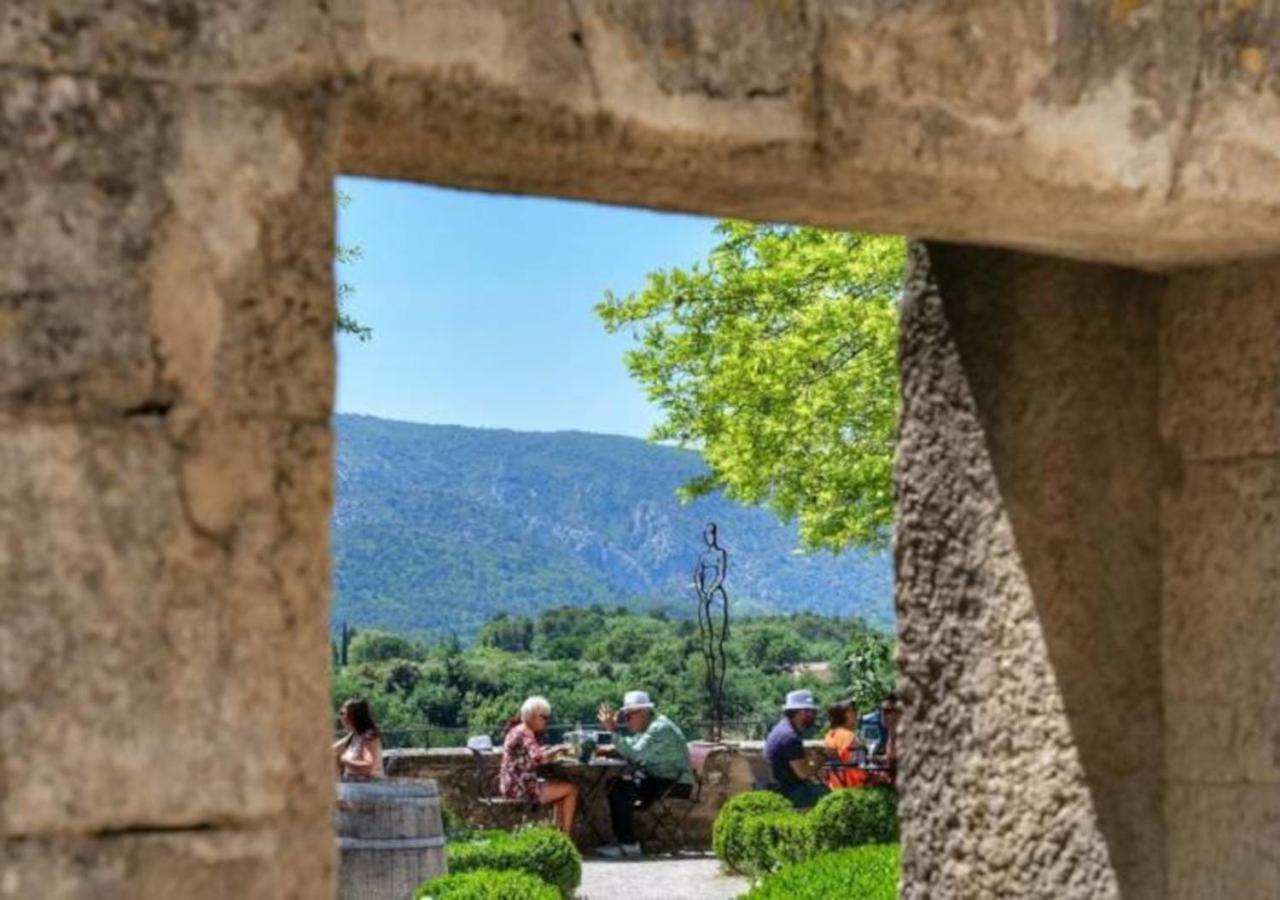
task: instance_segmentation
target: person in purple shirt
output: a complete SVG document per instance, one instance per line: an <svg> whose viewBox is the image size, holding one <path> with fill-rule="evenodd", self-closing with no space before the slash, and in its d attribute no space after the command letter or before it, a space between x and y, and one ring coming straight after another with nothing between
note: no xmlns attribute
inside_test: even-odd
<svg viewBox="0 0 1280 900"><path fill-rule="evenodd" d="M803 732L814 724L818 706L810 690L795 690L787 694L782 717L770 732L764 744L763 756L770 769L774 783L771 788L782 794L797 808L809 808L830 791L820 780L820 767L810 763L805 753L803 742Z"/></svg>

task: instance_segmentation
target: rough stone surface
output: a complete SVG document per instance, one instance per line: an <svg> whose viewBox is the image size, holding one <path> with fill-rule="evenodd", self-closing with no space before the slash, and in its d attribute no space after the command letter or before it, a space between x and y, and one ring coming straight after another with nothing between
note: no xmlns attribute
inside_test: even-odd
<svg viewBox="0 0 1280 900"><path fill-rule="evenodd" d="M386 770L389 776L397 778L430 779L437 784L444 804L471 823L485 823L493 813L480 808L476 797L474 756L465 748L396 749L387 753ZM712 826L716 815L730 796L753 788L748 757L759 757L761 750L760 742L744 742L723 752L717 751L707 759L703 773L703 789L699 803L682 809L686 814L683 827L688 849L706 849L710 847ZM610 823L605 793L599 792L584 812L591 826L575 834L575 839L581 846L594 846L602 835L607 839L610 834ZM818 744L808 748L815 758L823 758L825 754ZM509 824L517 824L516 812L512 811Z"/></svg>
<svg viewBox="0 0 1280 900"><path fill-rule="evenodd" d="M333 842L328 827L292 830L285 828L263 831L99 835L91 839L52 837L7 842L0 874L0 898L7 900L129 900L175 898L186 900L226 900L231 897L258 900L315 900L329 895L327 884L333 879L333 865L328 853L317 851Z"/></svg>
<svg viewBox="0 0 1280 900"><path fill-rule="evenodd" d="M1163 437L1188 461L1207 459L1280 454L1280 314L1280 264L1273 260L1183 273L1172 279L1162 305L1162 390L1161 413Z"/></svg>
<svg viewBox="0 0 1280 900"><path fill-rule="evenodd" d="M1161 754L1160 566L1158 524L1160 453L1156 427L1158 293L1162 281L1120 270L970 248L913 245L902 322L903 418L898 452L897 595L899 663L908 711L903 733L904 897L1162 897L1164 888L1164 844Z"/></svg>
<svg viewBox="0 0 1280 900"><path fill-rule="evenodd" d="M1025 2L901 3L872 0L812 2L575 0L571 2L343 0L335 5L335 35L343 72L352 81L345 93L341 163L345 170L484 189L538 192L624 203L867 228L978 243L995 243L1103 260L1161 266L1277 252L1280 242L1274 223L1280 197L1278 12L1268 4L1243 3L1201 12L1194 4Z"/></svg>
<svg viewBox="0 0 1280 900"><path fill-rule="evenodd" d="M1280 892L1280 705L1280 373L1276 349L1280 345L1280 263L1273 261L1183 274L1173 278L1162 306L1162 429L1172 463L1162 496L1166 758L1170 872L1169 896L1180 900L1212 896L1266 900Z"/></svg>
<svg viewBox="0 0 1280 900"><path fill-rule="evenodd" d="M1173 783L1170 787L1169 845L1170 877L1169 900L1203 900L1207 898L1230 898L1234 900L1273 900L1280 884L1280 853L1275 836L1280 833L1280 785L1219 785Z"/></svg>
<svg viewBox="0 0 1280 900"><path fill-rule="evenodd" d="M18 749L0 759L0 896L141 897L177 896L322 897L332 885L327 650L327 517L331 502L332 303L332 174L328 95L323 86L235 86L96 74L26 62L0 66L0 238L6 250L0 281L0 745ZM0 13L7 29L34 6Z"/></svg>

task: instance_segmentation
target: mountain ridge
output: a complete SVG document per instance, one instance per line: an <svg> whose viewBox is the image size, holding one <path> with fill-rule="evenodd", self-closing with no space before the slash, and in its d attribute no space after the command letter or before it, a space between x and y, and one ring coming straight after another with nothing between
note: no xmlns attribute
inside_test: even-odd
<svg viewBox="0 0 1280 900"><path fill-rule="evenodd" d="M674 489L706 469L698 453L629 437L581 431L534 432L406 422L340 413L333 418L337 435L336 498L332 521L334 568L334 623L385 627L434 637L452 632L467 637L494 612L533 613L552 606L600 604L666 608L676 614L692 613L694 597L689 584L704 522L716 520L730 557L729 591L742 612L810 611L860 615L881 625L891 623L891 568L887 551L852 550L836 558L828 554L798 555L795 527L780 523L766 510L742 507L716 495L681 505Z"/></svg>

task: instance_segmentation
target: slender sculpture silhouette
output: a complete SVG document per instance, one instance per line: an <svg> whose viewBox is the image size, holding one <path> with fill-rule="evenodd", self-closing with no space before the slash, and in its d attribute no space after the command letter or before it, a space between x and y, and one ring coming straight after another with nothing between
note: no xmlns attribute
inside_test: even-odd
<svg viewBox="0 0 1280 900"><path fill-rule="evenodd" d="M721 740L725 713L724 687L726 668L726 655L725 646L729 633L730 621L729 598L724 584L727 573L728 553L718 544L718 531L715 523L708 523L703 532L703 540L706 546L700 553L694 571L693 586L698 598L698 614L701 648L704 659L708 717L711 723L711 740Z"/></svg>

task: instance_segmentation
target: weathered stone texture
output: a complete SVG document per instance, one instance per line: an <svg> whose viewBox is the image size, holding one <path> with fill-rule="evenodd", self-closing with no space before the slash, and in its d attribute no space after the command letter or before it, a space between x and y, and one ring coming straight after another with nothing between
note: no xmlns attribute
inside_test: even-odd
<svg viewBox="0 0 1280 900"><path fill-rule="evenodd" d="M876 229L1155 266L1276 252L1280 115L1272 40L1278 15L1263 4L1234 5L1234 11L1201 15L1193 4L1006 2L904 4L882 0L816 2L579 0L569 3L344 0L335 6L337 47L347 77L340 157L346 170L486 189L543 192L617 202Z"/></svg>
<svg viewBox="0 0 1280 900"><path fill-rule="evenodd" d="M331 855L322 850L334 841L327 823L323 827L263 831L109 835L91 839L61 838L30 839L8 843L0 872L0 898L7 900L140 900L180 898L187 900L313 900L330 896L335 867Z"/></svg>
<svg viewBox="0 0 1280 900"><path fill-rule="evenodd" d="M1280 850L1275 837L1280 833L1280 785L1261 786L1188 784L1174 782L1169 789L1169 900L1203 900L1217 898L1236 900L1274 900L1280 880Z"/></svg>
<svg viewBox="0 0 1280 900"><path fill-rule="evenodd" d="M1155 420L1158 280L1119 270L969 248L913 245L902 324L903 416L898 454L897 593L899 665L908 707L903 737L904 897L1161 897L1164 883L1164 846L1161 756L1162 747L1158 525L1159 447Z"/></svg>
<svg viewBox="0 0 1280 900"><path fill-rule="evenodd" d="M1163 489L1165 714L1167 723L1166 768L1170 785L1165 811L1170 831L1170 897L1189 900L1209 896L1270 900L1280 885L1280 697L1280 407L1280 263L1273 261L1180 274L1173 279L1162 306L1162 430L1174 465Z"/></svg>
<svg viewBox="0 0 1280 900"><path fill-rule="evenodd" d="M327 91L268 86L242 88L0 68L0 231L8 254L0 278L0 497L0 745L18 749L0 758L0 896L147 897L224 895L230 887L252 897L323 897L331 883L329 719L327 688L327 515L331 504L332 298L332 164ZM37 871L58 869L35 889ZM298 858L283 867L272 854Z"/></svg>
<svg viewBox="0 0 1280 900"><path fill-rule="evenodd" d="M311 82L332 72L336 59L328 4L320 0L194 0L102 2L98 0L7 0L0 21L0 64L44 71L179 81L205 84Z"/></svg>
<svg viewBox="0 0 1280 900"><path fill-rule="evenodd" d="M1262 455L1280 455L1280 263L1268 261L1224 266L1180 274L1172 280L1162 306L1162 379L1161 422L1163 435L1186 461Z"/></svg>

